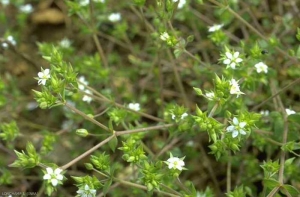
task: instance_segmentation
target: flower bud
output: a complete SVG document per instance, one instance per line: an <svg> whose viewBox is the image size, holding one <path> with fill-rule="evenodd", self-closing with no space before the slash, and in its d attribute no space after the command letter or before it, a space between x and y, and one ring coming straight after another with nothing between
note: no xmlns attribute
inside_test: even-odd
<svg viewBox="0 0 300 197"><path fill-rule="evenodd" d="M89 135L88 131L85 129L77 129L76 132L76 134L82 137L85 137Z"/></svg>

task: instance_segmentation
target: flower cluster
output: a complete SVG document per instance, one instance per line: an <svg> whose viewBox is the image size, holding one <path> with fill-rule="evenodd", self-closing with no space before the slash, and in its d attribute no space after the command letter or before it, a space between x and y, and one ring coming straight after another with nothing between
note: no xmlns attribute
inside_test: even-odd
<svg viewBox="0 0 300 197"><path fill-rule="evenodd" d="M260 63L255 64L255 66L257 73L261 73L262 72L267 73L268 71L268 66L262 62L258 62Z"/></svg>
<svg viewBox="0 0 300 197"><path fill-rule="evenodd" d="M6 41L11 43L12 45L16 45L16 42L13 36L9 35L6 39ZM2 47L5 48L9 47L8 46L8 44L4 42L3 44L2 42Z"/></svg>

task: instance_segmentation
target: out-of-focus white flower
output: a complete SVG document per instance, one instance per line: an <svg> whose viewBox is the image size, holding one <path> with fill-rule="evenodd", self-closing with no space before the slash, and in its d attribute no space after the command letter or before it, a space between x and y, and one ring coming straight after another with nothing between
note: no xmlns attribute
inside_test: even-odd
<svg viewBox="0 0 300 197"><path fill-rule="evenodd" d="M71 45L71 41L69 39L66 38L62 39L59 43L59 45L63 48L69 48Z"/></svg>
<svg viewBox="0 0 300 197"><path fill-rule="evenodd" d="M267 110L261 110L260 113L262 116L269 116L269 111Z"/></svg>
<svg viewBox="0 0 300 197"><path fill-rule="evenodd" d="M1 0L1 2L0 0L1 4L5 6L9 4L10 2L10 0Z"/></svg>
<svg viewBox="0 0 300 197"><path fill-rule="evenodd" d="M44 180L50 180L51 184L55 187L59 182L59 181L63 180L63 175L61 175L62 169L58 168L54 170L52 168L48 167L47 169L46 167L47 175L46 173L43 177Z"/></svg>
<svg viewBox="0 0 300 197"><path fill-rule="evenodd" d="M208 92L204 95L206 96L208 100L213 100L215 96L214 92Z"/></svg>
<svg viewBox="0 0 300 197"><path fill-rule="evenodd" d="M30 111L35 109L39 106L37 102L33 101L28 103L27 102L26 109Z"/></svg>
<svg viewBox="0 0 300 197"><path fill-rule="evenodd" d="M258 62L260 63L255 64L255 66L257 73L261 73L262 72L267 73L268 71L268 66L262 62Z"/></svg>
<svg viewBox="0 0 300 197"><path fill-rule="evenodd" d="M84 76L80 76L78 79L80 83L81 81L82 84L78 84L78 88L81 90L85 90L85 86L87 86L89 84L88 81L86 81ZM84 85L82 85L83 83Z"/></svg>
<svg viewBox="0 0 300 197"><path fill-rule="evenodd" d="M223 63L227 65L227 67L225 68L232 67L230 68L235 69L236 65L244 60L240 58L239 57L239 52L229 53L231 52L226 52L225 55L227 58L228 59L224 59Z"/></svg>
<svg viewBox="0 0 300 197"><path fill-rule="evenodd" d="M96 195L96 191L95 189L91 189L87 184L84 186L84 188L78 190L77 192L80 196L81 197L94 197Z"/></svg>
<svg viewBox="0 0 300 197"><path fill-rule="evenodd" d="M230 90L230 94L236 94L238 99L239 95L243 94L245 93L241 92L239 86L238 81L234 80L236 79L231 79L230 83L231 87Z"/></svg>
<svg viewBox="0 0 300 197"><path fill-rule="evenodd" d="M287 115L291 115L297 113L293 110L289 109L285 109L285 110L287 114Z"/></svg>
<svg viewBox="0 0 300 197"><path fill-rule="evenodd" d="M183 119L189 115L186 113L184 113L181 115L181 119Z"/></svg>
<svg viewBox="0 0 300 197"><path fill-rule="evenodd" d="M16 45L16 42L13 36L9 35L6 39L6 41L12 43L10 44ZM6 43L2 43L2 47L5 48L9 47L8 46L8 44Z"/></svg>
<svg viewBox="0 0 300 197"><path fill-rule="evenodd" d="M20 6L20 11L27 14L31 13L33 10L33 6L30 4L25 4L27 5Z"/></svg>
<svg viewBox="0 0 300 197"><path fill-rule="evenodd" d="M84 93L87 93L83 96L82 100L88 103L90 103L93 99L93 98L89 96L90 95L92 95L92 92L90 90L86 89L85 91L84 89ZM88 95L86 95L86 94L90 94Z"/></svg>
<svg viewBox="0 0 300 197"><path fill-rule="evenodd" d="M41 67L41 72L38 73L38 85L45 85L47 80L51 77L50 74L50 70L48 69L43 70Z"/></svg>
<svg viewBox="0 0 300 197"><path fill-rule="evenodd" d="M246 135L246 133L244 129L245 125L246 127L246 122L239 122L239 121L235 116L233 119L233 123L230 127L229 125L226 130L228 131L226 132L232 132L232 136L233 138L237 137L239 133L243 135Z"/></svg>
<svg viewBox="0 0 300 197"><path fill-rule="evenodd" d="M139 111L140 109L140 104L138 103L130 103L128 106L128 108L135 111Z"/></svg>
<svg viewBox="0 0 300 197"><path fill-rule="evenodd" d="M219 30L225 25L223 24L216 24L214 25L209 27L208 30L210 32L214 32Z"/></svg>
<svg viewBox="0 0 300 197"><path fill-rule="evenodd" d="M89 0L80 0L79 3L81 6L85 6L89 4Z"/></svg>
<svg viewBox="0 0 300 197"><path fill-rule="evenodd" d="M168 33L167 32L163 32L160 36L160 39L164 41L168 40L170 37Z"/></svg>
<svg viewBox="0 0 300 197"><path fill-rule="evenodd" d="M171 157L165 162L168 166L169 169L176 169L182 171L184 168L185 164L183 160L184 159L177 158L179 157L173 157L171 154Z"/></svg>
<svg viewBox="0 0 300 197"><path fill-rule="evenodd" d="M121 14L119 13L113 13L108 16L109 21L114 22L120 21L121 19Z"/></svg>
<svg viewBox="0 0 300 197"><path fill-rule="evenodd" d="M177 9L178 8L179 9L183 8L186 3L186 0L173 0L173 2L175 2L179 1Z"/></svg>

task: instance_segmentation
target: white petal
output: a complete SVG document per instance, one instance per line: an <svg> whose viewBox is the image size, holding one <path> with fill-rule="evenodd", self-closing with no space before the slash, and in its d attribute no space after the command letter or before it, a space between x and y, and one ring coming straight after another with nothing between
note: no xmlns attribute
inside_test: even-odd
<svg viewBox="0 0 300 197"><path fill-rule="evenodd" d="M56 169L55 169L54 173L58 175L62 172L62 169L58 168Z"/></svg>
<svg viewBox="0 0 300 197"><path fill-rule="evenodd" d="M235 127L231 125L232 126L228 126L226 130L228 131L226 132L232 132L235 128Z"/></svg>
<svg viewBox="0 0 300 197"><path fill-rule="evenodd" d="M235 69L236 63L234 62L233 61L230 65L231 68L234 69Z"/></svg>
<svg viewBox="0 0 300 197"><path fill-rule="evenodd" d="M225 64L226 64L226 65L231 63L231 60L230 59L226 59L222 62Z"/></svg>
<svg viewBox="0 0 300 197"><path fill-rule="evenodd" d="M49 69L45 69L44 72L45 75L47 75L51 72L50 71Z"/></svg>
<svg viewBox="0 0 300 197"><path fill-rule="evenodd" d="M47 168L46 169L47 173L49 174L53 174L53 169L49 167Z"/></svg>
<svg viewBox="0 0 300 197"><path fill-rule="evenodd" d="M239 123L238 119L235 117L234 116L233 121L234 125L238 125Z"/></svg>
<svg viewBox="0 0 300 197"><path fill-rule="evenodd" d="M61 174L57 174L59 175L56 175L56 179L61 180L63 180L63 176Z"/></svg>
<svg viewBox="0 0 300 197"><path fill-rule="evenodd" d="M246 135L246 132L245 131L241 129L240 132L242 135Z"/></svg>
<svg viewBox="0 0 300 197"><path fill-rule="evenodd" d="M53 186L56 186L58 183L57 179L51 179L51 182Z"/></svg>
<svg viewBox="0 0 300 197"><path fill-rule="evenodd" d="M233 57L231 53L230 52L226 52L225 55L228 57L226 58L232 59Z"/></svg>
<svg viewBox="0 0 300 197"><path fill-rule="evenodd" d="M233 56L235 57L233 58L238 58L239 54L239 52L235 52Z"/></svg>
<svg viewBox="0 0 300 197"><path fill-rule="evenodd" d="M49 174L45 174L43 177L44 180L48 180L52 178L51 177Z"/></svg>
<svg viewBox="0 0 300 197"><path fill-rule="evenodd" d="M89 187L86 183L85 188L85 190L89 190Z"/></svg>
<svg viewBox="0 0 300 197"><path fill-rule="evenodd" d="M239 132L235 130L234 132L233 130L232 136L233 138L237 137L238 133Z"/></svg>
<svg viewBox="0 0 300 197"><path fill-rule="evenodd" d="M239 122L239 127L242 128L244 128L246 126L246 122L241 122L240 124Z"/></svg>
<svg viewBox="0 0 300 197"><path fill-rule="evenodd" d="M235 61L238 63L243 61L243 59L239 58L238 57Z"/></svg>

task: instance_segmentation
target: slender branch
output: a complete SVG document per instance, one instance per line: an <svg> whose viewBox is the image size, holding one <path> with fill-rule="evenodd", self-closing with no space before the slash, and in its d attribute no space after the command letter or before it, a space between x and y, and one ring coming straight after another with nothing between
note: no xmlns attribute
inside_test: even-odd
<svg viewBox="0 0 300 197"><path fill-rule="evenodd" d="M110 136L104 140L102 141L98 144L84 153L74 159L63 166L61 167L60 168L64 170L68 168L79 161L85 157L89 155L96 150L102 146L107 143L112 139L117 136L114 135L112 135Z"/></svg>
<svg viewBox="0 0 300 197"><path fill-rule="evenodd" d="M140 132L144 132L152 130L155 130L167 128L174 126L176 124L164 124L166 125L161 125L149 127L136 129L130 130L120 131L116 131L116 136L118 136L128 134L136 133Z"/></svg>
<svg viewBox="0 0 300 197"><path fill-rule="evenodd" d="M88 121L92 122L98 126L106 131L112 132L111 131L108 127L107 127L96 120L88 116L84 113L77 109L71 105L67 103L64 103L65 106L70 109L76 113L80 115L87 120L90 120Z"/></svg>

